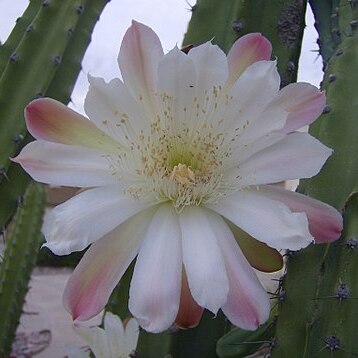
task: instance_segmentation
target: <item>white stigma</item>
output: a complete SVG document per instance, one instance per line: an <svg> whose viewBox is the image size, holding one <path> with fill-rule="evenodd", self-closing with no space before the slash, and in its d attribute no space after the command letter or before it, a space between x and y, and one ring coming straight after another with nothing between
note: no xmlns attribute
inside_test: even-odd
<svg viewBox="0 0 358 358"><path fill-rule="evenodd" d="M174 180L181 184L189 186L195 184L195 175L191 168L184 164L179 163L179 164L175 166L169 176L169 180Z"/></svg>

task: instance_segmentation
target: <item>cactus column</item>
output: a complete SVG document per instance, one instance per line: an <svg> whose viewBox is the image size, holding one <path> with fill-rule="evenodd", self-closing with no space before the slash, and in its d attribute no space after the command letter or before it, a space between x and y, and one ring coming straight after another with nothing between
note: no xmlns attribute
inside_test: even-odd
<svg viewBox="0 0 358 358"><path fill-rule="evenodd" d="M0 327L0 357L8 357L10 353L13 338L22 312L22 308L28 288L28 283L32 269L36 261L37 254L42 240L41 229L46 197L44 187L39 184L31 184L24 197L24 201L17 212L8 235L4 252L0 268L0 310L1 314Z"/></svg>
<svg viewBox="0 0 358 358"><path fill-rule="evenodd" d="M358 242L358 211L357 194L358 162L356 158L358 151L358 128L357 123L358 103L357 94L358 72L358 41L357 30L358 10L356 1L341 1L339 5L338 21L341 39L327 63L323 87L327 95L327 106L325 112L317 122L310 128L310 132L335 151L319 175L302 183L300 191L326 202L343 211L345 227L342 239L330 245L312 246L290 257L287 264L288 272L285 278L285 299L280 306L280 313L276 330L277 346L273 351L273 357L283 357L295 354L299 357L311 357L315 356L330 357L349 357L358 355L358 343L355 326L358 313L358 253L356 249Z"/></svg>
<svg viewBox="0 0 358 358"><path fill-rule="evenodd" d="M42 237L40 231L45 202L44 188L39 185L30 185L25 195L30 179L18 165L10 162L9 158L14 156L31 137L26 131L23 115L24 107L33 99L39 96L47 95L67 103L81 67L81 60L90 41L93 28L108 0L31 0L23 16L18 20L14 29L5 43L0 46L0 232L4 237L5 227L11 222L11 229L6 231L6 246L3 260L0 260L0 357L9 357L11 345L22 310L23 301L28 288L28 283L32 269L35 264ZM16 217L11 221L14 214L17 209Z"/></svg>

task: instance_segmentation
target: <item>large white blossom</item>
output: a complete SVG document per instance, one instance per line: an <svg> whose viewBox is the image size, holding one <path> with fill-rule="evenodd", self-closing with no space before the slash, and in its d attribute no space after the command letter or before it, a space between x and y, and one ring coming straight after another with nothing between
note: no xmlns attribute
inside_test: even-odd
<svg viewBox="0 0 358 358"><path fill-rule="evenodd" d="M176 322L177 326L189 327L198 324L204 307L216 314L220 308L232 323L246 329L255 329L268 318L270 306L268 297L251 266L267 271L279 268L282 259L275 249L299 250L314 242L328 242L339 238L342 226L341 216L335 209L321 202L271 185L286 180L311 177L318 173L332 151L307 133L295 132L299 128L314 121L321 114L326 97L315 87L305 83L292 84L279 91L280 81L275 61L271 61L271 44L260 34L245 35L235 43L227 56L216 46L209 42L193 48L187 55L176 47L164 56L160 41L154 32L143 24L133 22L124 37L118 59L123 81L117 78L107 84L103 79L90 77L90 88L85 103L85 110L91 121L52 99L37 99L27 106L25 113L28 129L37 140L27 145L15 160L35 179L45 183L86 188L75 197L56 207L46 219L44 229L46 244L55 254L64 255L90 246L68 282L64 295L64 303L75 319L86 320L102 310L112 291L134 258L137 258L130 288L129 308L144 329L153 332L163 331Z"/></svg>

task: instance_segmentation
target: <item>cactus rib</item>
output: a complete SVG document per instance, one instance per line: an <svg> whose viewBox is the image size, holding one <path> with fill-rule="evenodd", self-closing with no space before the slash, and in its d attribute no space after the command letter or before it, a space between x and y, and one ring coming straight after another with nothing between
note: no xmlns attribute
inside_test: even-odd
<svg viewBox="0 0 358 358"><path fill-rule="evenodd" d="M32 269L35 264L38 250L42 239L41 231L42 221L45 205L45 191L43 186L39 184L32 184L28 188L23 201L17 212L6 240L6 244L0 268L0 309L1 313L0 328L0 357L8 357L10 353L12 341L22 312L22 307L28 288L28 283Z"/></svg>

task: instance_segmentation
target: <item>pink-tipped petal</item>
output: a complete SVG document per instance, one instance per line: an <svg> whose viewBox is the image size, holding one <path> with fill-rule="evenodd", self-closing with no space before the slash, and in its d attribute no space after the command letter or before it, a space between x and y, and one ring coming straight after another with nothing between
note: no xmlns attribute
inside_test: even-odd
<svg viewBox="0 0 358 358"><path fill-rule="evenodd" d="M178 327L183 329L192 328L198 325L201 319L204 309L197 304L193 298L190 291L186 274L183 268L181 293L179 309L177 316L175 320L175 323Z"/></svg>
<svg viewBox="0 0 358 358"><path fill-rule="evenodd" d="M204 208L192 206L188 206L181 212L179 216L182 235L183 260L190 290L195 301L202 307L206 308L215 314L226 301L229 288L228 279L226 273L225 264L220 250L218 240L221 238L215 234L209 224L209 219L206 214L208 210Z"/></svg>
<svg viewBox="0 0 358 358"><path fill-rule="evenodd" d="M182 267L181 242L180 239L180 229L176 212L171 204L162 204L154 216L151 223L148 228L143 243L140 248L132 278L129 294L129 308L134 317L137 319L142 328L150 332L155 333L162 332L168 328L173 324L179 308Z"/></svg>
<svg viewBox="0 0 358 358"><path fill-rule="evenodd" d="M306 213L309 223L309 229L314 238L316 243L324 243L331 242L338 239L340 237L343 226L343 222L342 215L333 207L325 203L301 194L276 187L270 186L263 186L259 189L263 196L264 195L275 200L281 201L286 205L294 212L302 212Z"/></svg>
<svg viewBox="0 0 358 358"><path fill-rule="evenodd" d="M220 216L211 213L210 218L210 224L213 230L220 239L220 247L225 261L227 274L229 281L229 291L226 303L223 305L222 310L229 320L235 325L247 330L254 330L268 319L270 311L270 305L269 298L265 290L262 286L253 270L238 246L232 233L229 228Z"/></svg>
<svg viewBox="0 0 358 358"><path fill-rule="evenodd" d="M289 84L280 91L277 98L274 102L274 104L278 105L285 109L289 113L285 127L282 129L286 134L310 124L316 120L322 112L326 102L325 94L313 85L306 83L295 83L293 84Z"/></svg>
<svg viewBox="0 0 358 358"><path fill-rule="evenodd" d="M95 126L91 121L59 102L49 98L42 98L32 101L25 109L25 117L28 130L36 139L40 139L48 141L71 145L76 145L98 149L104 152L116 153L122 149L118 143Z"/></svg>
<svg viewBox="0 0 358 358"><path fill-rule="evenodd" d="M161 43L158 37L152 29L145 25L132 20L132 24L125 34L122 42L118 59L120 69L125 84L131 91L133 96L136 100L143 101L150 107L153 101L152 94L156 89L158 65L159 61L164 55Z"/></svg>
<svg viewBox="0 0 358 358"><path fill-rule="evenodd" d="M43 232L47 241L44 245L57 255L66 255L72 252L82 250L92 243L103 237L132 216L153 205L153 203L146 202L142 202L124 194L123 189L118 185L110 185L86 190L51 210L45 217L43 228Z"/></svg>
<svg viewBox="0 0 358 358"><path fill-rule="evenodd" d="M113 171L108 164L108 160L104 155L93 149L76 146L67 145L39 140L27 144L17 157L11 160L20 164L27 173L31 175L33 179L40 182L53 185L60 185L78 187L88 187L108 185L118 183L119 178L113 175Z"/></svg>
<svg viewBox="0 0 358 358"><path fill-rule="evenodd" d="M65 289L63 298L64 306L71 314L73 319L82 320L87 320L99 313L105 306L112 291L119 281L129 265L136 255L139 249L139 246L144 237L145 232L153 214L153 209L149 209L138 214L125 222L90 247L74 271L69 280Z"/></svg>
<svg viewBox="0 0 358 358"><path fill-rule="evenodd" d="M244 36L239 39L234 43L229 52L227 58L229 70L229 79L228 77L227 85L231 86L240 76L245 70L248 67L255 62L263 60L270 60L271 56L272 48L271 43L263 36L259 33L252 33Z"/></svg>
<svg viewBox="0 0 358 358"><path fill-rule="evenodd" d="M305 213L294 213L285 205L279 201L269 198L262 194L256 188L242 190L222 199L219 203L207 205L210 208L229 220L242 229L254 238L265 243L271 247L279 250L283 249L298 250L305 247L310 244L313 240L308 228L308 221Z"/></svg>

